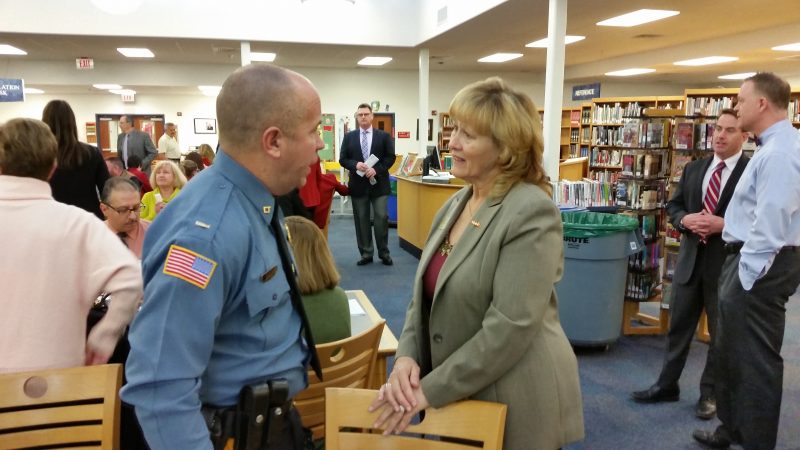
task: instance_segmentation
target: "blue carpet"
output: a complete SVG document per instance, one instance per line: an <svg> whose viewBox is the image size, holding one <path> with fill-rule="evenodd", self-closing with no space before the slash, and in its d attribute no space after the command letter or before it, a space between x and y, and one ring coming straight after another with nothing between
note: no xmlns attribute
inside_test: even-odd
<svg viewBox="0 0 800 450"><path fill-rule="evenodd" d="M607 350L589 349L576 349L580 367L586 434L586 440L566 447L570 449L612 450L627 449L697 449L703 448L692 440L691 433L694 428L713 429L719 422L696 419L693 412L698 395L699 378L705 361L706 344L694 342L681 381L682 394L680 402L651 405L641 405L629 400L629 392L647 388L655 381L663 361L665 338L660 336L623 336ZM335 215L330 225L329 242L342 276L341 286L345 289L363 289L396 336L400 335L411 294L411 286L419 260L399 248L396 229L390 229L389 245L394 264L390 268L377 261L367 266L355 266L359 258L352 216ZM777 449L800 449L800 294L794 294L787 306L787 329L782 353L785 360L784 390L781 421Z"/></svg>

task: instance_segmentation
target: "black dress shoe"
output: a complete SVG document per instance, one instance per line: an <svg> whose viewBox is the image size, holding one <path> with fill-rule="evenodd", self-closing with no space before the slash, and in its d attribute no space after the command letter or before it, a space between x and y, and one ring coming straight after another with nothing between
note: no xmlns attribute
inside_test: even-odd
<svg viewBox="0 0 800 450"><path fill-rule="evenodd" d="M635 401L639 403L675 402L679 400L680 391L678 387L663 388L657 385L654 385L646 390L633 392L630 397Z"/></svg>
<svg viewBox="0 0 800 450"><path fill-rule="evenodd" d="M696 408L695 412L697 417L704 420L709 420L713 418L716 414L716 403L714 398L708 397L701 397L698 402Z"/></svg>
<svg viewBox="0 0 800 450"><path fill-rule="evenodd" d="M694 430L692 435L695 440L704 445L710 448L721 449L725 449L729 448L731 441L716 430L715 431L701 430Z"/></svg>
<svg viewBox="0 0 800 450"><path fill-rule="evenodd" d="M393 265L393 261L390 256L386 256L380 258L383 264L387 266L389 266Z"/></svg>
<svg viewBox="0 0 800 450"><path fill-rule="evenodd" d="M371 264L373 261L373 259L371 258L361 258L357 263L358 266L362 266L367 264Z"/></svg>

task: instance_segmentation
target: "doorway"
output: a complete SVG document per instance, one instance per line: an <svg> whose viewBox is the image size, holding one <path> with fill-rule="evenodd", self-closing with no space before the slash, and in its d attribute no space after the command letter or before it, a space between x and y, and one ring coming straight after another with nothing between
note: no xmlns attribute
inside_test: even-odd
<svg viewBox="0 0 800 450"><path fill-rule="evenodd" d="M127 115L132 122L135 129L140 130L148 134L156 147L158 140L164 133L164 114L96 114L96 122L98 125L98 134L97 145L103 152L104 157L115 155L117 151L117 141L118 135L122 132L119 128L119 118L123 115Z"/></svg>

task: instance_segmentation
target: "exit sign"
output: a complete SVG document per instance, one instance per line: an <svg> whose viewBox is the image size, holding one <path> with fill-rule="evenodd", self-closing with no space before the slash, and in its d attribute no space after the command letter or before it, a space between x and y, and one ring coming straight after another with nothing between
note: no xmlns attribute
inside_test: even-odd
<svg viewBox="0 0 800 450"><path fill-rule="evenodd" d="M125 93L121 94L121 101L124 102L135 102L135 93L131 92L127 93Z"/></svg>
<svg viewBox="0 0 800 450"><path fill-rule="evenodd" d="M81 58L76 58L76 68L80 70L89 70L93 69L94 65L93 58L85 57L79 57Z"/></svg>

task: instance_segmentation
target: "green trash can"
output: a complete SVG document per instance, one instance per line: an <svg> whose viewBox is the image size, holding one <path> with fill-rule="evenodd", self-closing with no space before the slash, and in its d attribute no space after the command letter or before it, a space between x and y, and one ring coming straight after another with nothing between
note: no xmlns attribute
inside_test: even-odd
<svg viewBox="0 0 800 450"><path fill-rule="evenodd" d="M562 279L556 286L561 325L572 345L595 346L606 346L616 341L620 337L627 270L628 256L639 252L644 247L636 217L613 214L586 212L561 212L564 231L564 271Z"/></svg>

